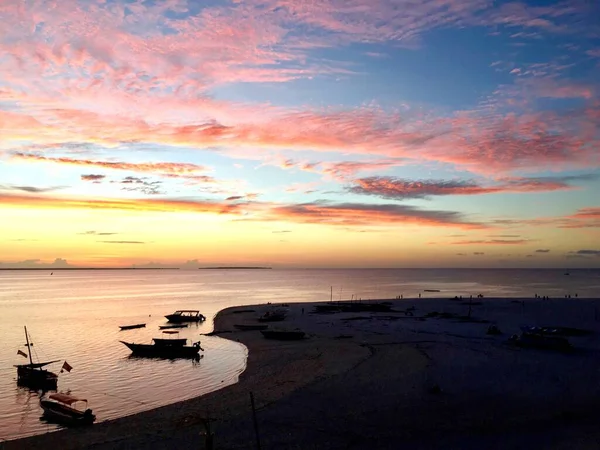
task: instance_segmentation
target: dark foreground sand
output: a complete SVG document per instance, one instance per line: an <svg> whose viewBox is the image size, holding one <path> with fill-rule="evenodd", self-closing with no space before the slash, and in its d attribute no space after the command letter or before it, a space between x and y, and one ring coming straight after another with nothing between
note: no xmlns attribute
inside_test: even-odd
<svg viewBox="0 0 600 450"><path fill-rule="evenodd" d="M266 340L258 331L235 331L233 323L256 323L255 316L272 307L267 305L225 309L215 318L215 329L224 338L239 340L249 348L248 366L238 383L202 397L81 429L47 434L5 443L5 449L121 449L204 448L202 417L211 416L216 449L256 448L249 393L254 393L262 449L423 448L513 448L600 449L600 300L485 299L472 307L472 318L486 320L490 323L467 322L455 319L423 318L432 311L467 314L468 306L459 301L444 299L395 300L393 313L353 313L313 314L313 304L290 304L286 321L280 326L301 328L311 336L303 341L286 342ZM508 346L505 339L519 331L519 325L576 326L594 331L591 335L569 339L578 348L572 355ZM497 336L485 335L489 324L496 324L504 334ZM411 306L417 307L412 316L403 313Z"/></svg>

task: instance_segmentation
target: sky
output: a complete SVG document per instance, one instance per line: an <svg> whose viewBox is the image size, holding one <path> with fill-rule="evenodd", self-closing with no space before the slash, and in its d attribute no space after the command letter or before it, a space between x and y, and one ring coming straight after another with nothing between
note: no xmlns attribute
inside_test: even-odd
<svg viewBox="0 0 600 450"><path fill-rule="evenodd" d="M600 267L600 3L595 0L552 1L448 0L242 0L220 1L25 0L0 2L0 206L0 267L197 267L216 265L255 265L279 267Z"/></svg>

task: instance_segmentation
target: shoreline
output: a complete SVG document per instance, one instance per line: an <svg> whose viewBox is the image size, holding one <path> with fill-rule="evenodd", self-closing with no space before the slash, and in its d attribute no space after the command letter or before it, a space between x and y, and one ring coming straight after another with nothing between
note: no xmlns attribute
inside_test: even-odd
<svg viewBox="0 0 600 450"><path fill-rule="evenodd" d="M567 425L566 418L593 418L600 403L600 387L596 387L593 375L600 367L592 357L600 348L600 323L590 312L600 308L600 299L580 299L472 299L473 318L490 322L461 322L427 315L434 311L465 315L469 299L393 299L393 312L347 312L315 315L312 310L319 302L289 304L288 318L280 325L303 328L311 338L301 341L274 341L264 339L258 331L235 331L234 323L254 323L255 316L271 308L268 304L225 308L215 316L213 334L242 343L248 349L247 364L237 383L202 396L98 424L88 428L64 430L5 442L3 449L80 448L202 448L202 417L210 416L217 448L248 448L254 443L249 393L254 393L262 443L266 448L318 448L348 448L353 442L357 449L370 444L382 449L401 438L408 444L442 436L465 444L465 433L517 433L517 437L552 424ZM568 356L508 347L503 342L523 321L536 325L573 325L583 323L594 331L594 336L573 341L582 353ZM488 324L496 324L506 333L498 338L485 335ZM409 306L415 307L412 317L405 312Z"/></svg>

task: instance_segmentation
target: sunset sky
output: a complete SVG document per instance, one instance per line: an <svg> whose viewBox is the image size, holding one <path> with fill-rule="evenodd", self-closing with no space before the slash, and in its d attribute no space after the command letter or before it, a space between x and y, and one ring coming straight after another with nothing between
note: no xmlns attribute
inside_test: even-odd
<svg viewBox="0 0 600 450"><path fill-rule="evenodd" d="M267 265L275 267L600 267L600 3L596 1L389 0L75 1L14 0L0 2L0 267L117 267L144 266Z"/></svg>

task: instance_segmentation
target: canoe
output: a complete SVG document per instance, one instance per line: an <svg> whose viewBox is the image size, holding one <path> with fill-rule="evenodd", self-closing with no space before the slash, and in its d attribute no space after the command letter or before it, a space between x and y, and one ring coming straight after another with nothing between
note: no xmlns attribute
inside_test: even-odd
<svg viewBox="0 0 600 450"><path fill-rule="evenodd" d="M141 324L127 325L118 327L122 330L127 330L131 329L142 328L146 326L145 322Z"/></svg>

